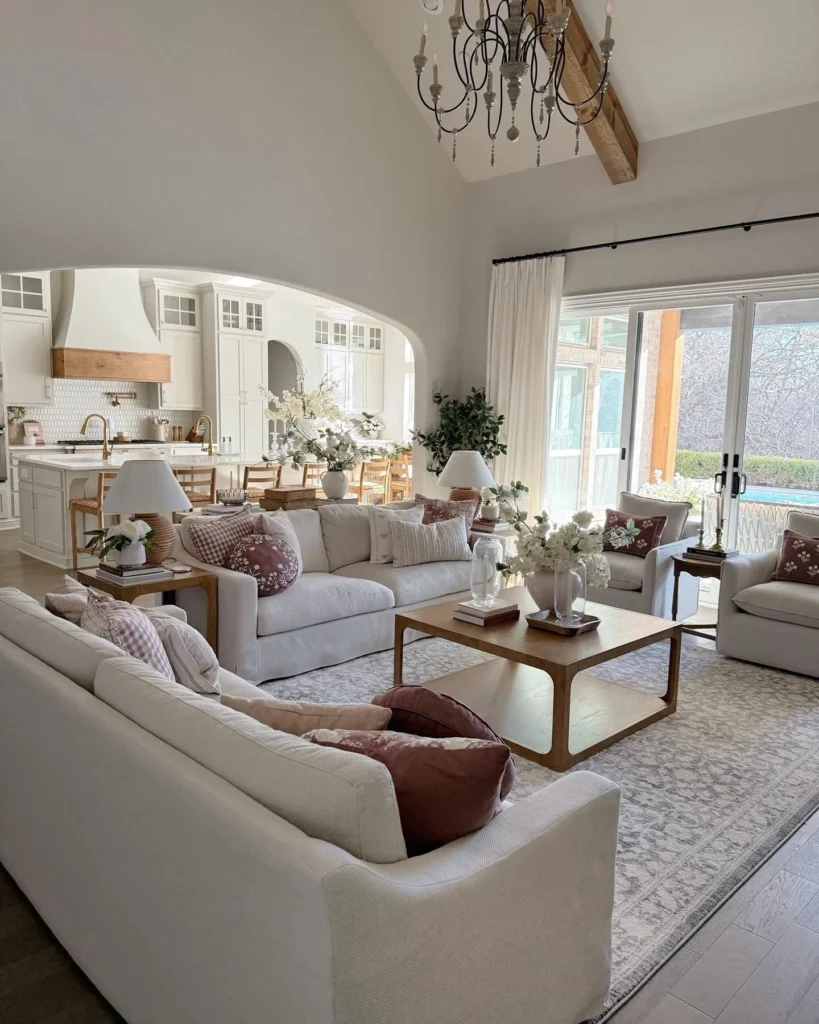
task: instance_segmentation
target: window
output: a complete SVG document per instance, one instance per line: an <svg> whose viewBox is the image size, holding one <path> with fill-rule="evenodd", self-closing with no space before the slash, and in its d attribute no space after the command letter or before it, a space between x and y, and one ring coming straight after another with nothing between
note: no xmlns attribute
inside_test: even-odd
<svg viewBox="0 0 819 1024"><path fill-rule="evenodd" d="M246 313L246 329L250 331L259 332L263 332L263 322L262 303L250 301L247 301L245 305Z"/></svg>
<svg viewBox="0 0 819 1024"><path fill-rule="evenodd" d="M351 348L357 350L366 350L366 328L364 324L353 323L351 330Z"/></svg>
<svg viewBox="0 0 819 1024"><path fill-rule="evenodd" d="M348 327L347 323L341 322L334 322L333 327L333 347L346 348L347 346L347 333Z"/></svg>
<svg viewBox="0 0 819 1024"><path fill-rule="evenodd" d="M602 343L603 347L610 348L625 349L627 345L628 315L623 315L602 317Z"/></svg>
<svg viewBox="0 0 819 1024"><path fill-rule="evenodd" d="M598 417L596 443L596 449L614 449L619 447L621 430L623 397L625 376L623 371L611 369L601 369L598 402Z"/></svg>
<svg viewBox="0 0 819 1024"><path fill-rule="evenodd" d="M379 327L369 327L369 351L382 351L382 329Z"/></svg>
<svg viewBox="0 0 819 1024"><path fill-rule="evenodd" d="M590 338L590 317L575 317L562 315L559 322L558 337L559 343L565 343L583 345L588 345Z"/></svg>
<svg viewBox="0 0 819 1024"><path fill-rule="evenodd" d="M586 367L557 366L555 373L554 394L552 414L552 434L550 447L552 451L576 450L582 448L583 420L585 400Z"/></svg>
<svg viewBox="0 0 819 1024"><path fill-rule="evenodd" d="M222 298L222 327L228 329L241 329L240 308L240 303L238 299L230 299Z"/></svg>
<svg viewBox="0 0 819 1024"><path fill-rule="evenodd" d="M196 327L196 300L192 297L164 294L163 299L163 323Z"/></svg>
<svg viewBox="0 0 819 1024"><path fill-rule="evenodd" d="M315 322L315 340L317 345L325 346L329 346L329 320L317 318Z"/></svg>
<svg viewBox="0 0 819 1024"><path fill-rule="evenodd" d="M9 308L44 311L43 282L41 278L10 274L1 274L0 279L0 287L2 291L2 306Z"/></svg>

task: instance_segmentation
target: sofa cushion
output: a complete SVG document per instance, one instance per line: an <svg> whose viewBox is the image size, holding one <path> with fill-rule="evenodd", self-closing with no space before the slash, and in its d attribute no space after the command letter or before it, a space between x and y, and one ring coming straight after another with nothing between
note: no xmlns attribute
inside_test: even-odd
<svg viewBox="0 0 819 1024"><path fill-rule="evenodd" d="M755 585L740 591L732 599L738 608L755 616L819 629L819 587L808 584L782 581L775 581Z"/></svg>
<svg viewBox="0 0 819 1024"><path fill-rule="evenodd" d="M333 575L373 581L389 589L394 596L395 607L405 607L468 591L470 587L471 561L454 561L430 563L397 569L392 563L377 564L366 561L347 566Z"/></svg>
<svg viewBox="0 0 819 1024"><path fill-rule="evenodd" d="M324 545L321 523L318 511L311 509L301 509L282 513L290 520L298 539L304 573L329 572L329 565Z"/></svg>
<svg viewBox="0 0 819 1024"><path fill-rule="evenodd" d="M231 694L222 694L221 703L251 717L272 729L299 736L314 729L342 729L383 730L389 725L392 713L389 707L372 704L326 704L298 701L281 700L268 693L263 692L251 699Z"/></svg>
<svg viewBox="0 0 819 1024"><path fill-rule="evenodd" d="M679 540L682 536L683 532L691 507L687 502L677 502L645 497L628 492L620 492L617 504L617 510L626 513L631 516L666 516L666 523L662 533L660 543L664 545Z"/></svg>
<svg viewBox="0 0 819 1024"><path fill-rule="evenodd" d="M340 575L323 573L304 573L283 593L258 599L257 632L258 636L267 636L335 620L391 608L395 604L392 592L378 583L364 579L348 579Z"/></svg>
<svg viewBox="0 0 819 1024"><path fill-rule="evenodd" d="M608 560L611 575L609 583L609 587L613 589L639 591L642 587L645 568L645 559L637 556L616 551L607 551L604 557Z"/></svg>
<svg viewBox="0 0 819 1024"><path fill-rule="evenodd" d="M819 515L795 510L788 511L788 513L785 524L785 529L809 538L819 538Z"/></svg>
<svg viewBox="0 0 819 1024"><path fill-rule="evenodd" d="M367 505L341 504L321 506L318 511L326 554L331 572L350 564L370 558L370 523Z"/></svg>
<svg viewBox="0 0 819 1024"><path fill-rule="evenodd" d="M89 691L93 691L93 683L98 668L104 659L122 657L122 652L115 645L48 611L33 598L13 588L0 588L0 635Z"/></svg>
<svg viewBox="0 0 819 1024"><path fill-rule="evenodd" d="M231 570L248 575L256 579L259 597L265 597L280 593L288 589L299 575L299 561L295 549L281 536L271 536L261 533L251 533L240 539L230 554L227 565Z"/></svg>
<svg viewBox="0 0 819 1024"><path fill-rule="evenodd" d="M117 658L103 663L96 676L95 691L98 697L135 723L227 781L310 836L338 845L365 861L388 863L404 859L406 855L393 784L386 767L368 758L347 752L326 750L302 739L270 728L204 695L197 694L130 659Z"/></svg>

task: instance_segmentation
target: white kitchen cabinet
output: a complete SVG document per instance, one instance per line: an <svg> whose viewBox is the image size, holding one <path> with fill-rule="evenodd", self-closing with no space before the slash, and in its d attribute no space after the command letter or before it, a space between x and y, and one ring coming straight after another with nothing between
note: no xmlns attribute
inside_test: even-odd
<svg viewBox="0 0 819 1024"><path fill-rule="evenodd" d="M365 412L377 414L383 412L384 390L384 326L360 319L339 320L317 310L315 322L316 362L318 377L330 377L334 383L334 395L338 404L347 413L359 414Z"/></svg>
<svg viewBox="0 0 819 1024"><path fill-rule="evenodd" d="M231 438L235 449L242 451L241 442L243 414L244 409L242 380L243 372L243 361L242 356L243 342L242 335L220 334L218 340L218 349L219 413L216 426L218 440Z"/></svg>
<svg viewBox="0 0 819 1024"><path fill-rule="evenodd" d="M165 409L200 411L204 405L204 376L201 325L201 298L197 288L174 282L155 279L143 285L143 295L146 312L158 338L161 351L171 357L171 383L149 385L149 398L158 409Z"/></svg>
<svg viewBox="0 0 819 1024"><path fill-rule="evenodd" d="M242 365L244 402L242 419L241 450L249 462L259 461L268 451L268 428L265 413L267 401L262 394L261 389L267 390L268 376L267 342L254 337L246 336L242 340Z"/></svg>
<svg viewBox="0 0 819 1024"><path fill-rule="evenodd" d="M54 389L51 373L51 324L49 319L22 314L15 314L4 311L2 317L2 353L5 377L5 400L8 405L33 406L52 405Z"/></svg>
<svg viewBox="0 0 819 1024"><path fill-rule="evenodd" d="M35 484L33 493L36 546L40 549L62 555L66 547L65 524L65 514L62 501L62 491L39 486Z"/></svg>
<svg viewBox="0 0 819 1024"><path fill-rule="evenodd" d="M8 483L0 483L0 527L2 527L3 523L12 518L12 504L10 487Z"/></svg>
<svg viewBox="0 0 819 1024"><path fill-rule="evenodd" d="M250 296L219 291L216 297L216 306L218 313L216 328L220 333L232 332L259 337L265 335L265 296L261 294Z"/></svg>
<svg viewBox="0 0 819 1024"><path fill-rule="evenodd" d="M28 483L21 483L19 491L19 506L21 533L21 539L23 543L32 547L36 546L36 536L33 486Z"/></svg>
<svg viewBox="0 0 819 1024"><path fill-rule="evenodd" d="M367 353L365 358L366 364L366 379L365 402L363 411L376 414L382 413L384 405L384 361L380 351Z"/></svg>

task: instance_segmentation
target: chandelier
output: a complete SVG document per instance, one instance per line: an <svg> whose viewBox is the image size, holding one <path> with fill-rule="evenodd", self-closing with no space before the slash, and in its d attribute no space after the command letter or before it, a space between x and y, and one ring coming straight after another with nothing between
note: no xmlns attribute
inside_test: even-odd
<svg viewBox="0 0 819 1024"><path fill-rule="evenodd" d="M504 120L504 82L510 122L505 134L510 143L519 140L521 132L516 122L523 86L530 85L530 121L537 147L536 166L541 166L541 145L549 134L555 114L575 127L575 155L579 152L580 128L594 121L601 111L609 80L609 65L614 45L611 35L612 2L605 0L605 37L600 41L601 63L596 89L584 99L571 101L562 88L568 58L565 35L573 9L561 0L478 0L478 14L472 25L466 18L463 0L455 0L454 14L449 18L457 94L450 106L443 99L444 88L439 82L437 53L433 57L432 82L428 88L430 100L423 94L422 79L426 66L427 27L425 23L418 53L413 57L419 97L437 121L439 143L444 133L452 136L452 160L456 160L458 136L478 117L481 93L486 111L486 129L491 145L491 166L495 161L495 142Z"/></svg>

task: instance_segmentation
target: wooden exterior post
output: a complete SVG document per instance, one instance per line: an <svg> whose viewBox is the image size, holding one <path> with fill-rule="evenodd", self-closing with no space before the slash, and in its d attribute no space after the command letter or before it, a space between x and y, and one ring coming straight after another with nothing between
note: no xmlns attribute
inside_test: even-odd
<svg viewBox="0 0 819 1024"><path fill-rule="evenodd" d="M650 482L654 482L653 473L659 469L665 481L672 482L674 474L679 420L681 379L684 350L684 338L680 331L680 310L664 310L662 313L651 454L651 473Z"/></svg>

